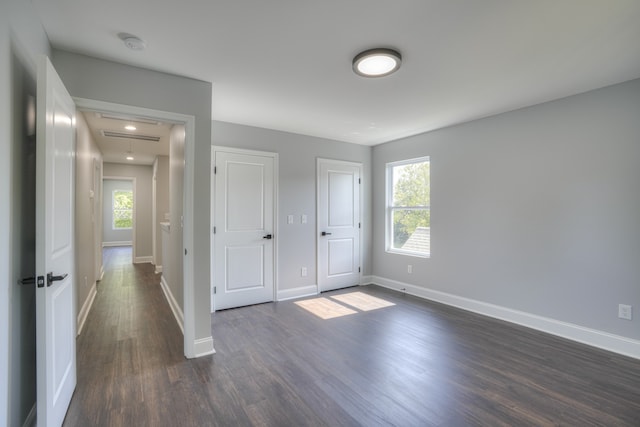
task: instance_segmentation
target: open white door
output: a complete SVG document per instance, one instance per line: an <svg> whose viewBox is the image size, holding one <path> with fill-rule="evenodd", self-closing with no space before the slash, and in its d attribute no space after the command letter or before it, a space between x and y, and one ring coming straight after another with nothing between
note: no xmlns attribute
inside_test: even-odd
<svg viewBox="0 0 640 427"><path fill-rule="evenodd" d="M276 193L275 186L277 158L276 154L214 147L213 155L214 159L214 206L212 210L214 218L213 253L212 265L213 273L213 305L216 310L274 301L275 250L274 246Z"/></svg>
<svg viewBox="0 0 640 427"><path fill-rule="evenodd" d="M357 163L322 159L318 159L318 203L317 207L318 241L318 283L320 292L332 290L360 284L361 269L360 264L360 185L361 165Z"/></svg>
<svg viewBox="0 0 640 427"><path fill-rule="evenodd" d="M75 105L47 57L42 56L38 64L37 92L36 229L36 265L37 277L36 302L37 426L61 426L76 385L76 378L74 266L74 190L75 138Z"/></svg>

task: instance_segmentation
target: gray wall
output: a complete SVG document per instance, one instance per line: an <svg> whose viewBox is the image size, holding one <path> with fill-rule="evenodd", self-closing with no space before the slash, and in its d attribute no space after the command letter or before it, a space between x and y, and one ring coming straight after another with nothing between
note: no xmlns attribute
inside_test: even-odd
<svg viewBox="0 0 640 427"><path fill-rule="evenodd" d="M209 229L209 207L210 182L209 177L211 145L211 101L212 85L209 83L125 65L58 50L53 51L53 63L71 95L77 97L190 115L195 117L194 196L193 216L194 241L193 245L194 285L193 301L195 325L195 340L205 340L211 337L210 312L210 234L200 231Z"/></svg>
<svg viewBox="0 0 640 427"><path fill-rule="evenodd" d="M0 99L0 199L9 202L0 204L0 300L0 384L0 425L21 426L35 402L35 305L34 288L17 286L17 280L21 277L34 275L35 226L33 217L34 199L27 195L35 193L34 169L36 160L30 153L34 138L26 127L28 95L35 96L36 62L38 54L48 54L50 49L46 35L30 3L19 0L9 0L0 2Z"/></svg>
<svg viewBox="0 0 640 427"><path fill-rule="evenodd" d="M212 125L213 145L274 152L279 154L278 255L278 291L289 290L317 284L316 257L316 159L323 158L359 162L363 164L362 187L363 242L362 249L364 275L371 274L372 269L370 252L371 242L371 147L334 141L308 136L222 122L213 121ZM308 277L300 277L300 266L308 266ZM309 215L307 224L300 224L300 214ZM286 219L289 214L294 215L295 223L288 226Z"/></svg>
<svg viewBox="0 0 640 427"><path fill-rule="evenodd" d="M133 229L113 229L113 190L129 190L133 191L133 180L125 180L104 178L103 183L103 239L102 237L103 246L107 246L111 243L119 243L126 242L132 245L133 237ZM134 210L137 215L137 200L134 200ZM137 218L136 223L137 226Z"/></svg>
<svg viewBox="0 0 640 427"><path fill-rule="evenodd" d="M163 268L163 275L168 286L176 301L184 313L183 280L182 244L183 240L183 230L181 218L183 214L184 154L185 143L184 132L184 127L176 125L171 129L170 140L169 175L170 209L170 219L169 246L167 251L168 259L163 259L164 264Z"/></svg>
<svg viewBox="0 0 640 427"><path fill-rule="evenodd" d="M76 266L76 307L79 313L87 299L91 288L100 273L96 270L97 266L95 261L97 256L101 256L101 241L96 241L95 227L99 227L100 213L100 188L94 188L95 178L95 163L102 165L102 155L93 138L82 113L77 113L76 148L76 169L75 222Z"/></svg>
<svg viewBox="0 0 640 427"><path fill-rule="evenodd" d="M120 177L135 178L135 224L135 245L134 262L150 262L152 255L152 186L153 168L149 165L137 165L110 163L104 163L104 177ZM104 224L104 236L106 236L107 229L111 227L110 219L107 216L105 211ZM111 196L111 191L106 188L107 180L105 180L104 193L105 200Z"/></svg>
<svg viewBox="0 0 640 427"><path fill-rule="evenodd" d="M640 209L640 166L640 79L622 84L377 146L373 150L374 189L373 270L374 275L635 339L640 339L639 315L632 321L617 319L618 303L640 307L640 228L638 220ZM384 196L385 163L425 155L431 156L431 221L432 247L430 260L385 253ZM413 274L407 274L407 264L413 264Z"/></svg>
<svg viewBox="0 0 640 427"><path fill-rule="evenodd" d="M156 203L155 207L156 213L155 233L156 237L156 266L163 266L162 251L162 230L159 222L165 222L165 214L170 214L169 169L169 156L157 156L155 161L154 180L156 187Z"/></svg>

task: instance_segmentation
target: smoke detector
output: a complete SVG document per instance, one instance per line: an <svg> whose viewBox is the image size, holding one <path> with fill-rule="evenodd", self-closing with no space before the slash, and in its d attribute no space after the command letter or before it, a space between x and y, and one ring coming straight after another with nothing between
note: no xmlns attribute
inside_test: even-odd
<svg viewBox="0 0 640 427"><path fill-rule="evenodd" d="M136 36L131 34L125 33L119 33L118 36L123 42L127 48L136 51L141 51L146 48L146 44L143 40Z"/></svg>

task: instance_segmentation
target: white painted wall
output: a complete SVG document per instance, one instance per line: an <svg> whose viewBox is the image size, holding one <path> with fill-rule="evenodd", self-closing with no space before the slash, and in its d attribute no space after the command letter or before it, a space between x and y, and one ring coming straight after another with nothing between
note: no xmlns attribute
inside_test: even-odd
<svg viewBox="0 0 640 427"><path fill-rule="evenodd" d="M184 174L185 147L184 126L180 125L174 125L170 134L169 179L170 205L169 204L170 219L169 246L167 250L168 258L163 260L167 268L166 275L163 271L163 275L171 293L184 314L183 269L183 229L181 217L183 216L183 196Z"/></svg>
<svg viewBox="0 0 640 427"><path fill-rule="evenodd" d="M99 195L99 188L94 188L94 182L100 183L100 178L95 177L95 167L97 162L101 170L102 160L102 155L93 138L83 114L79 111L77 115L76 148L76 179L75 216L76 272L77 283L76 290L76 307L79 312L89 297L92 289L100 272L95 270L99 267L95 261L102 253L101 241L96 239L95 228L99 226L101 202L95 195Z"/></svg>
<svg viewBox="0 0 640 427"><path fill-rule="evenodd" d="M640 339L640 230L638 213L640 209L640 166L640 79L626 83L377 146L373 150L373 203L374 217L373 240L373 275L426 289L438 291L636 340ZM429 155L431 159L431 212L432 254L430 260L385 253L384 194L385 162ZM617 319L618 303L631 304L637 311L633 321ZM407 274L407 264L413 264L413 274Z"/></svg>
<svg viewBox="0 0 640 427"><path fill-rule="evenodd" d="M154 229L155 227L155 242L156 266L163 266L162 247L162 231L160 223L167 221L164 216L170 212L169 172L169 156L157 156L154 165L154 180L156 188L155 210L156 210Z"/></svg>
<svg viewBox="0 0 640 427"><path fill-rule="evenodd" d="M34 288L17 286L17 280L26 273L35 274L34 245L35 226L28 211L22 211L29 205L23 205L22 197L26 194L35 192L35 182L25 178L31 175L24 167L24 161L34 170L36 160L23 157L25 145L30 143L25 124L27 95L35 95L36 59L39 54L49 54L50 48L46 35L30 3L19 0L0 1L0 94L0 186L0 199L10 202L0 204L0 379L0 425L21 426L35 403L35 313ZM15 163L16 157L20 158L20 163Z"/></svg>
<svg viewBox="0 0 640 427"><path fill-rule="evenodd" d="M362 202L363 270L365 275L371 274L372 269L370 256L372 215L371 214L371 147L334 141L308 136L222 122L212 121L213 145L274 152L279 154L279 163L278 246L278 292L280 297L295 296L298 289L302 291L317 284L316 257L317 248L316 239L316 159L323 158L359 162L363 164ZM301 277L301 267L307 267L308 277ZM287 215L294 215L294 224L287 224ZM305 224L301 223L301 214L307 215L309 221Z"/></svg>
<svg viewBox="0 0 640 427"><path fill-rule="evenodd" d="M103 183L103 236L102 241L104 246L120 242L126 242L132 245L133 237L133 229L113 229L113 192L116 190L129 190L133 191L133 180L125 180L104 178ZM137 214L137 206L134 206L134 210ZM109 166L107 169L111 169Z"/></svg>

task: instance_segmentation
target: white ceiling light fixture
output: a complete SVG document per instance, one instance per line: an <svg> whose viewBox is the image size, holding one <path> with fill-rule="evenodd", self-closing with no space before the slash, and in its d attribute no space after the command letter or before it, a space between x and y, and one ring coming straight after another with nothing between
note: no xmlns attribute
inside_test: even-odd
<svg viewBox="0 0 640 427"><path fill-rule="evenodd" d="M143 40L136 36L131 34L125 33L119 33L118 36L123 42L127 48L136 51L141 51L146 48L146 44Z"/></svg>
<svg viewBox="0 0 640 427"><path fill-rule="evenodd" d="M126 128L125 129L129 131L134 131L138 129L134 126L132 125L128 125L124 127Z"/></svg>
<svg viewBox="0 0 640 427"><path fill-rule="evenodd" d="M384 48L377 48L364 51L355 56L352 63L354 72L359 75L365 77L381 77L389 75L393 73L399 69L402 61L401 54L396 50Z"/></svg>

